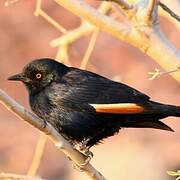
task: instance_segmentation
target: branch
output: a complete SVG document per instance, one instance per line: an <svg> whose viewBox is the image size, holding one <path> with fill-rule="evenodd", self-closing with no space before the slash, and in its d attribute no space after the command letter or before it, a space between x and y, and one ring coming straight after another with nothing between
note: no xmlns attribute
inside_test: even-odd
<svg viewBox="0 0 180 180"><path fill-rule="evenodd" d="M4 180L2 179L6 180L10 179L15 180L44 180L46 179L41 179L43 178L29 176L16 174L8 173L0 173L0 180Z"/></svg>
<svg viewBox="0 0 180 180"><path fill-rule="evenodd" d="M159 3L160 7L165 11L171 15L169 16L171 16L177 20L179 23L180 21L180 17L176 14L169 8L167 8L169 7L164 4L160 2Z"/></svg>
<svg viewBox="0 0 180 180"><path fill-rule="evenodd" d="M165 71L165 72L158 70L160 69L155 68L155 70L151 72L148 73L151 77L150 76L149 80L153 80L162 76L163 75L165 75L179 71L180 71L180 66L177 66L176 69L169 71Z"/></svg>
<svg viewBox="0 0 180 180"><path fill-rule="evenodd" d="M19 1L20 0L6 0L4 4L6 7L15 3Z"/></svg>
<svg viewBox="0 0 180 180"><path fill-rule="evenodd" d="M87 4L84 0L62 0L64 1L59 0L55 0L58 4L63 6L63 7L67 9L71 12L84 19L98 27L102 30L105 31L112 32L110 33L118 37L124 39L125 37L129 32L129 30L130 30L128 25L124 25L123 23L119 23L112 19L112 18L102 14L92 7Z"/></svg>
<svg viewBox="0 0 180 180"><path fill-rule="evenodd" d="M65 33L68 31L62 26L58 23L52 18L44 11L41 9L42 0L37 0L36 7L34 14L36 16L41 16L43 18L52 25L60 31L60 32Z"/></svg>
<svg viewBox="0 0 180 180"><path fill-rule="evenodd" d="M98 30L94 31L91 37L88 47L84 56L81 63L80 68L82 69L86 69L89 59L95 46L97 39L97 38L99 34L99 30L97 29Z"/></svg>
<svg viewBox="0 0 180 180"><path fill-rule="evenodd" d="M65 34L61 36L61 37L51 41L50 44L53 47L55 47L66 44L69 45L76 41L83 36L88 34L89 33L97 30L96 26L95 26L91 24L86 21L82 21L81 25L77 28L71 31L69 31ZM107 14L110 11L111 7L108 2L103 2L98 9L98 12L103 14Z"/></svg>
<svg viewBox="0 0 180 180"><path fill-rule="evenodd" d="M147 8L147 16L150 21L153 17L153 14L155 10L156 7L157 9L156 3L157 5L157 0L149 0L149 2Z"/></svg>
<svg viewBox="0 0 180 180"><path fill-rule="evenodd" d="M51 41L50 44L52 47L56 47L61 45L68 44L68 45L74 42L80 38L84 35L85 35L94 30L96 28L88 23L83 23L81 26L74 30L68 32L64 35L56 39Z"/></svg>
<svg viewBox="0 0 180 180"><path fill-rule="evenodd" d="M105 0L107 1L111 1L117 3L122 9L129 10L133 8L134 6L130 4L129 4L124 0ZM101 1L102 1L103 0L101 0Z"/></svg>
<svg viewBox="0 0 180 180"><path fill-rule="evenodd" d="M28 171L27 175L31 176L35 176L37 173L38 169L40 165L41 160L43 155L44 150L47 138L44 134L40 133L40 136L38 140L37 145L35 149L35 151L31 165Z"/></svg>
<svg viewBox="0 0 180 180"><path fill-rule="evenodd" d="M180 6L180 1L178 0L173 0L173 2L172 4L172 0L163 0L163 3L168 7L180 17L180 10L179 12ZM175 18L171 18L173 17L171 16L165 11L161 8L159 8L159 14L164 17L166 18L171 22L180 30L180 24Z"/></svg>
<svg viewBox="0 0 180 180"><path fill-rule="evenodd" d="M54 1L76 15L88 21L96 26L101 30L111 34L119 39L127 42L132 45L136 47L144 53L148 55L152 58L161 66L167 71L174 69L180 62L180 51L175 48L169 41L161 31L159 26L158 21L152 21L151 25L147 20L147 13L144 14L142 13L147 12L148 1L142 0L136 5L137 11L134 11L134 15L128 25L118 22L111 17L109 17L100 13L95 9L87 4L84 0L56 0ZM176 80L180 82L180 71L171 74ZM156 12L153 14L157 15ZM158 8L153 8L156 10Z"/></svg>
<svg viewBox="0 0 180 180"><path fill-rule="evenodd" d="M14 100L8 96L5 92L0 89L0 103L4 105L6 108L12 112L21 119L29 123L47 135L62 152L64 153L76 164L90 177L93 179L98 180L105 180L105 179L102 174L95 169L90 163L87 164L86 163L86 157L81 153L72 147L67 140L65 140L47 121L45 124L45 121L41 119L34 114L27 111L24 107L19 104ZM82 165L85 164L87 165Z"/></svg>
<svg viewBox="0 0 180 180"><path fill-rule="evenodd" d="M69 49L69 44L65 44L67 43L63 44L60 46L59 46L56 54L56 58L55 59L60 62L65 64L71 66L71 63L69 59L69 53L68 55Z"/></svg>

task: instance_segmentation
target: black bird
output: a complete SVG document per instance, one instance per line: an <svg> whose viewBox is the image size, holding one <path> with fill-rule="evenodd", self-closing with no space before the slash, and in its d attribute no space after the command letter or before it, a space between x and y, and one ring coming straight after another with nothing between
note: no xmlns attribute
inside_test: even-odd
<svg viewBox="0 0 180 180"><path fill-rule="evenodd" d="M87 148L99 143L103 139L118 133L121 128L153 128L171 131L174 131L165 124L158 120L171 116L175 116L180 117L180 107L171 105L162 104L157 102L151 101L148 96L127 85L117 82L111 80L91 72L72 67L68 67L52 59L45 58L32 61L32 62L25 66L22 73L10 77L9 80L13 80L22 81L25 85L29 93L29 101L33 112L46 121L47 121L60 133L71 142L82 143Z"/></svg>

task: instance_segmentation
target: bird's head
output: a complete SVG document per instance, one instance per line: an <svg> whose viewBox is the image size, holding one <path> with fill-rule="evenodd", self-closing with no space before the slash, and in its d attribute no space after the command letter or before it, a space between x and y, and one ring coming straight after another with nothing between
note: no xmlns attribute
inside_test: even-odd
<svg viewBox="0 0 180 180"><path fill-rule="evenodd" d="M61 80L61 77L68 71L68 67L52 59L44 58L46 59L41 59L35 60L28 64L24 67L22 72L18 74L12 76L7 79L9 80L20 81L24 83L28 90L31 95L35 94L39 92L43 89L51 84L52 82Z"/></svg>

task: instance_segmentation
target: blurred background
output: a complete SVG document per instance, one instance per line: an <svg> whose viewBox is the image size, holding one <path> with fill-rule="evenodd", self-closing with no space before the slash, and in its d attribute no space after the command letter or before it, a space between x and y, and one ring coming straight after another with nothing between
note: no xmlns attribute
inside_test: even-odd
<svg viewBox="0 0 180 180"><path fill-rule="evenodd" d="M148 180L167 180L174 179L167 175L166 171L180 169L180 119L176 118L167 118L163 121L170 126L176 131L173 133L159 130L145 129L122 129L119 134L106 140L100 145L92 148L94 155L91 163L109 180L129 179ZM7 7L4 6L4 1L0 0L0 87L21 104L30 110L28 103L28 97L24 86L20 83L7 82L7 77L15 73L20 72L23 66L34 59L44 57L56 58L57 49L50 47L49 42L54 39L60 37L62 34L41 17L34 16L36 0L26 1L21 0ZM112 79L128 84L152 97L153 100L176 105L180 104L179 92L180 86L170 75L165 75L152 81L148 80L149 77L148 72L152 71L156 68L161 69L154 61L140 51L124 42L122 42L105 33L101 33L97 38L97 42L90 58L87 69ZM40 134L37 130L18 118L0 104L0 172L26 174L30 166L38 139ZM48 140L38 172L39 176L52 180L84 180L89 178L86 175L73 169L70 161L58 150L54 147L53 143ZM80 19L59 6L53 1L44 0L42 8L54 19L59 22L68 30L74 29L80 25ZM73 43L69 51L70 60L73 66L78 67L80 64L89 42L89 37L88 35ZM160 18L161 29L176 47L180 49L179 33L175 26L165 18ZM95 6L99 4L93 0L87 2Z"/></svg>

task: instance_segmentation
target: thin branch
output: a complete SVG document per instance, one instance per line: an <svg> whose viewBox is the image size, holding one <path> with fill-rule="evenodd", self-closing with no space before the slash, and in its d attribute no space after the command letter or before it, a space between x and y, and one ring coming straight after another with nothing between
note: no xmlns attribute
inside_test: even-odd
<svg viewBox="0 0 180 180"><path fill-rule="evenodd" d="M97 28L96 32L95 30L91 36L91 38L87 49L83 59L80 66L81 69L86 69L89 59L95 46L97 39L97 38L99 34L99 30Z"/></svg>
<svg viewBox="0 0 180 180"><path fill-rule="evenodd" d="M67 43L60 45L58 49L56 54L56 58L55 59L60 62L65 64L71 66L71 63L69 59L69 53L68 55L69 48L69 44Z"/></svg>
<svg viewBox="0 0 180 180"><path fill-rule="evenodd" d="M4 4L6 7L13 4L18 2L20 0L6 0Z"/></svg>
<svg viewBox="0 0 180 180"><path fill-rule="evenodd" d="M42 0L36 0L36 5L34 15L37 16L39 15L39 12L41 9Z"/></svg>
<svg viewBox="0 0 180 180"><path fill-rule="evenodd" d="M0 173L0 180L6 180L10 179L15 180L44 180L46 179L41 179L43 178L29 176L16 174L8 173Z"/></svg>
<svg viewBox="0 0 180 180"><path fill-rule="evenodd" d="M162 73L159 69L155 68L155 70L151 72L147 73L151 76L149 79L149 80L153 80L161 76Z"/></svg>
<svg viewBox="0 0 180 180"><path fill-rule="evenodd" d="M172 0L163 0L163 3L167 5L166 6L170 7L170 9L174 12L180 17L180 10L179 12L180 6L180 1L178 0L173 0L173 2L172 4ZM158 9L158 14L163 17L164 17L174 25L175 25L175 26L179 31L180 29L180 24L176 19L171 16L165 11L161 8Z"/></svg>
<svg viewBox="0 0 180 180"><path fill-rule="evenodd" d="M35 151L32 162L27 174L29 176L35 176L37 173L38 169L40 165L41 160L43 155L44 150L47 138L43 133L40 133L40 137L39 137Z"/></svg>
<svg viewBox="0 0 180 180"><path fill-rule="evenodd" d="M134 6L130 4L129 4L124 0L105 0L107 1L114 2L119 5L122 9L129 10L133 8L134 8ZM103 1L101 0L100 0L98 1Z"/></svg>
<svg viewBox="0 0 180 180"><path fill-rule="evenodd" d="M83 172L84 172L90 177L95 180L105 180L105 179L102 174L95 169L90 163L86 163L86 157L81 153L72 147L72 145L66 140L47 122L46 122L38 117L34 114L27 111L24 107L19 104L5 93L4 91L0 90L0 103L4 105L6 108L12 112L21 119L27 122L47 135L62 152L66 154L77 166L81 168Z"/></svg>
<svg viewBox="0 0 180 180"><path fill-rule="evenodd" d="M66 44L68 45L76 41L83 36L88 34L88 33L92 32L97 29L94 25L91 24L86 21L82 21L81 25L77 28L71 31L69 31L65 34L59 38L56 39L51 41L50 44L52 47L56 47L61 45ZM103 2L98 9L98 12L103 14L107 14L111 9L111 7L108 2Z"/></svg>
<svg viewBox="0 0 180 180"><path fill-rule="evenodd" d="M65 28L58 23L45 12L41 9L41 6L42 0L37 0L36 7L36 9L34 13L35 16L41 16L43 18L56 28L61 32L64 33L68 32L67 31Z"/></svg>
<svg viewBox="0 0 180 180"><path fill-rule="evenodd" d="M87 23L84 23L84 24L77 28L77 29L70 31L69 31L64 35L56 39L51 41L50 43L51 47L55 47L60 46L64 44L70 44L76 41L77 40L82 37L82 36L87 34L93 30L94 30L95 27Z"/></svg>
<svg viewBox="0 0 180 180"><path fill-rule="evenodd" d="M150 21L152 19L153 15L154 12L157 5L157 0L149 0L149 2L147 8L147 16L149 19Z"/></svg>
<svg viewBox="0 0 180 180"><path fill-rule="evenodd" d="M55 0L58 4L63 6L63 7L67 9L71 12L90 22L101 29L101 30L109 32L114 35L120 37L118 38L124 39L128 34L130 30L130 26L126 25L125 25L114 20L112 18L102 14L103 13L100 13L95 9L87 4L84 0L62 0L64 1L59 0Z"/></svg>
<svg viewBox="0 0 180 180"><path fill-rule="evenodd" d="M169 8L167 7L169 6L167 6L163 3L159 1L159 6L171 16L177 20L179 23L180 21L180 17L176 14Z"/></svg>
<svg viewBox="0 0 180 180"><path fill-rule="evenodd" d="M180 66L177 66L176 69L169 71L165 72L167 71L164 72L159 70L160 69L155 68L155 71L149 72L148 74L152 76L148 79L151 80L153 80L162 76L163 75L165 75L179 71L180 71Z"/></svg>

